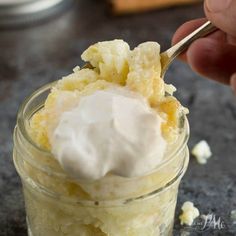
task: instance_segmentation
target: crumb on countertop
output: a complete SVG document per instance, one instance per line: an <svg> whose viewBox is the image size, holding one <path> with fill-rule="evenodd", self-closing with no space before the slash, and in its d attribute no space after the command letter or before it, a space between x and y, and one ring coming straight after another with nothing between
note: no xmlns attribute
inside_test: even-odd
<svg viewBox="0 0 236 236"><path fill-rule="evenodd" d="M193 203L189 201L188 201L184 202L184 203L181 208L182 209L182 213L179 217L180 221L180 224L183 225L183 224L191 226L196 218L200 215L199 212L199 210L195 207Z"/></svg>
<svg viewBox="0 0 236 236"><path fill-rule="evenodd" d="M204 140L201 141L194 146L191 152L193 156L195 156L198 163L201 164L206 164L208 159L212 156L212 154L209 144Z"/></svg>

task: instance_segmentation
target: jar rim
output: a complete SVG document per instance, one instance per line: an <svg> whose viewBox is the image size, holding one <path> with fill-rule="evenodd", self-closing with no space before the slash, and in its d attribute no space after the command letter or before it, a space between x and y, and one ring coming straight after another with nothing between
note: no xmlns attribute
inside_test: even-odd
<svg viewBox="0 0 236 236"><path fill-rule="evenodd" d="M41 94L42 94L48 90L50 90L57 82L58 81L54 81L43 86L36 90L24 100L20 107L18 111L17 118L17 129L22 135L24 139L27 143L29 145L39 152L46 156L53 156L51 152L37 145L37 144L31 137L26 127L26 119L25 109L26 111L28 105ZM187 143L188 142L189 134L189 124L187 118L185 114L183 114L183 118L184 124L183 128L179 136L183 136L180 138L182 138L181 142L178 142L178 145L173 145L176 146L174 150L170 153L168 157L163 160L158 166L154 168L150 171L141 176L133 177L129 177L129 179L133 180L138 178L140 177L144 177L151 174L155 172L160 168L161 168L166 165L177 155L181 152ZM60 173L52 169L50 169L55 175L60 176L66 177L68 175L65 173ZM49 172L48 168L43 171ZM82 182L88 182L85 180L83 181L79 181ZM177 142L179 138L175 141L176 142ZM36 164L35 167L37 167Z"/></svg>

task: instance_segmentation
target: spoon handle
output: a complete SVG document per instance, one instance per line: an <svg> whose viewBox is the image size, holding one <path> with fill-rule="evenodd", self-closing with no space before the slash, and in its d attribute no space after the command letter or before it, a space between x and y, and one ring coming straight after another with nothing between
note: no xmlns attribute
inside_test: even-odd
<svg viewBox="0 0 236 236"><path fill-rule="evenodd" d="M217 28L209 21L207 21L207 22L198 28L190 34L184 38L179 42L161 54L162 74L163 76L169 66L169 65L175 57L176 57L188 48L191 43L197 39L205 36L217 30Z"/></svg>

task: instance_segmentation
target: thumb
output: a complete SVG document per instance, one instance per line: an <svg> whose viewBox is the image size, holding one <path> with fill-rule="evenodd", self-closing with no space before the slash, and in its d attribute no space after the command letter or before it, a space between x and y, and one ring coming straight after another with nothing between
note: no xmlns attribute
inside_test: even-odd
<svg viewBox="0 0 236 236"><path fill-rule="evenodd" d="M205 0L204 3L204 7L205 13L207 17L212 23L223 31L232 36L236 37L236 26L235 28L236 22L236 1L234 0Z"/></svg>

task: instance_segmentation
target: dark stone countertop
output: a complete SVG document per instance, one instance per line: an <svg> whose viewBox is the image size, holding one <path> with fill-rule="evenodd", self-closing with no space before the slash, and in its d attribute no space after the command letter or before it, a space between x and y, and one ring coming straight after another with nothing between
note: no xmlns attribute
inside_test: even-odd
<svg viewBox="0 0 236 236"><path fill-rule="evenodd" d="M165 48L169 47L172 35L179 25L186 21L203 15L202 6L198 5L167 9L154 11L137 15L114 17L110 16L105 6L101 1L89 0L85 1L78 1L77 5L64 13L48 21L28 27L0 31L0 177L0 236L21 236L26 234L25 214L20 181L12 163L12 134L16 119L17 110L24 98L37 88L44 84L57 79L71 72L72 68L81 63L80 54L90 44L98 41L119 38L126 40L132 47L143 41L157 41ZM189 143L190 148L197 142L203 139L207 140L212 148L213 156L206 165L199 165L192 156L188 170L181 184L179 194L176 214L175 231L174 235L179 235L183 231L191 231L191 235L236 235L236 226L230 218L230 211L236 208L236 100L229 87L204 79L194 73L183 63L176 61L171 67L166 78L178 87L177 98L190 109L189 119L191 128L191 137ZM181 227L178 220L181 204L187 200L192 200L202 214L214 213L216 217L220 217L226 228L200 232L193 227L189 229Z"/></svg>

